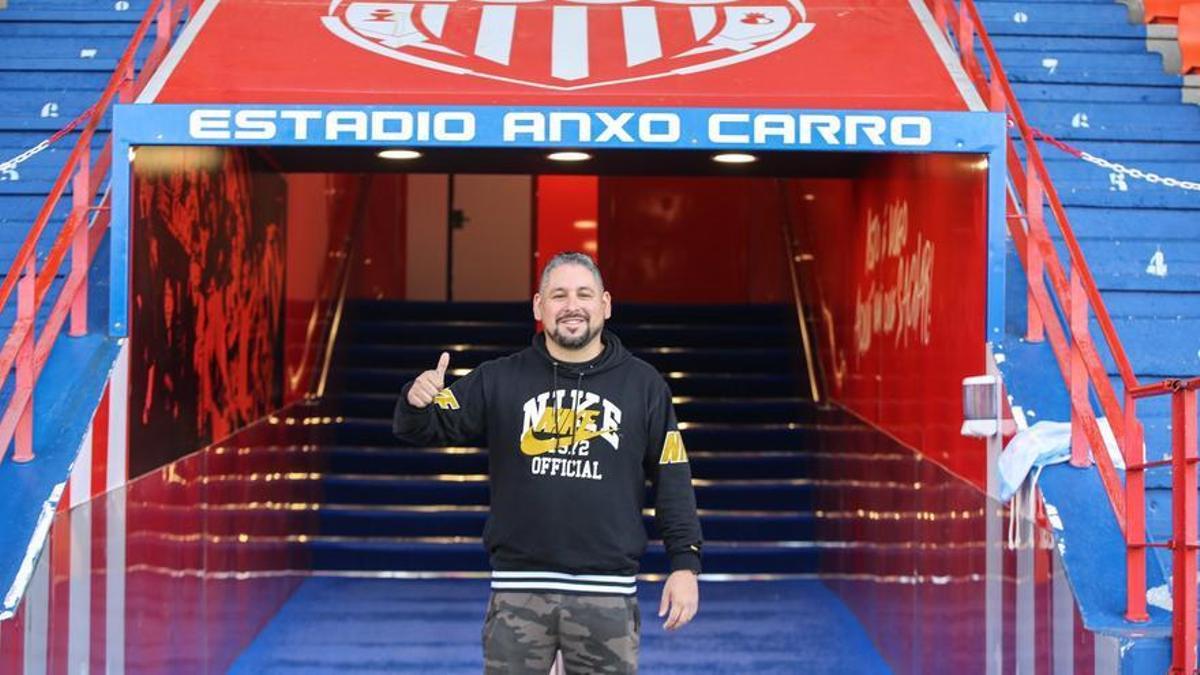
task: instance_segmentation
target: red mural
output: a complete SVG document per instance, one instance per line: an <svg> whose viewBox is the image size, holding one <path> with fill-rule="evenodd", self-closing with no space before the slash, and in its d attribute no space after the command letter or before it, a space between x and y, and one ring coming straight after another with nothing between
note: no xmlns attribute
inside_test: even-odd
<svg viewBox="0 0 1200 675"><path fill-rule="evenodd" d="M982 487L986 477L982 442L961 437L961 378L985 372L986 270L986 165L976 157L944 155L892 156L874 158L856 178L795 181L790 185L797 216L797 237L811 257L811 266L802 269L813 298L828 385L831 397L893 436Z"/></svg>
<svg viewBox="0 0 1200 675"><path fill-rule="evenodd" d="M213 148L139 148L133 164L133 298L131 324L130 476L135 476L220 439L278 406L280 397L280 350L284 268L284 223L286 187L279 176L252 171L245 152Z"/></svg>

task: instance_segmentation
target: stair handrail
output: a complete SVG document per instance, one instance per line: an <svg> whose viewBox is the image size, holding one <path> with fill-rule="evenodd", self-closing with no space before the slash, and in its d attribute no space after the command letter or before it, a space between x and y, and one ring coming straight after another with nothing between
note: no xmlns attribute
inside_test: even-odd
<svg viewBox="0 0 1200 675"><path fill-rule="evenodd" d="M111 219L110 192L106 189L96 206L96 198L113 163L111 134L94 163L91 157L92 142L97 128L115 101L131 102L149 82L168 52L174 31L185 11L193 18L200 5L199 0L152 0L97 102L80 116L87 121L0 286L0 312L4 309L15 290L17 297L17 318L0 346L0 387L4 386L15 367L17 383L0 419L0 463L4 458L10 445L14 446L13 462L27 462L33 460L33 392L42 369L69 313L70 317L69 336L77 337L87 334L88 292L88 270ZM65 191L69 180L72 186L72 208L46 256L40 271L37 267L37 245ZM35 335L37 315L69 252L70 269L39 335ZM136 64L137 54L153 23L156 29L153 47L138 73Z"/></svg>
<svg viewBox="0 0 1200 675"><path fill-rule="evenodd" d="M1195 392L1200 380L1169 379L1159 383L1140 386L1035 142L1042 135L1029 127L973 0L927 0L939 30L957 47L962 66L991 111L1005 113L1025 149L1026 164L1022 163L1012 133L1007 136L1008 191L1006 221L1028 281L1027 340L1040 341L1048 339L1068 388L1071 412L1071 464L1081 467L1090 466L1088 447L1092 448L1098 471L1126 544L1126 620L1139 622L1148 620L1146 593L1146 548L1156 546L1171 547L1190 558L1173 568L1176 628L1173 632L1173 669L1191 673L1196 663L1196 435ZM1191 490L1173 490L1174 533L1172 542L1153 544L1145 542L1144 471L1176 460L1174 482L1190 480ZM1143 429L1136 412L1137 399L1170 393L1174 398L1174 458L1149 464L1144 458ZM1095 317L1122 382L1125 406L1121 406L1094 344L1088 323L1089 310ZM1127 470L1124 487L1110 456L1091 405L1089 383L1110 425ZM1047 204L1067 248L1071 273L1065 271L1047 229L1043 212ZM980 41L988 69L986 73L975 54L975 37Z"/></svg>

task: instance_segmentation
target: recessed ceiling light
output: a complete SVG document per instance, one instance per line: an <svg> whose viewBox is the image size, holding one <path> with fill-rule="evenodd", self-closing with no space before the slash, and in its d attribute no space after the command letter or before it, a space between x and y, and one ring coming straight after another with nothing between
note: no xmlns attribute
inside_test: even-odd
<svg viewBox="0 0 1200 675"><path fill-rule="evenodd" d="M742 153L722 153L712 157L713 161L721 163L742 164L755 162L758 159L753 155Z"/></svg>
<svg viewBox="0 0 1200 675"><path fill-rule="evenodd" d="M404 149L387 149L379 152L377 156L384 159L401 160L410 160L422 157L422 153L414 150Z"/></svg>
<svg viewBox="0 0 1200 675"><path fill-rule="evenodd" d="M547 158L553 161L572 162L585 161L591 159L591 155L585 152L573 151L562 151L549 154Z"/></svg>

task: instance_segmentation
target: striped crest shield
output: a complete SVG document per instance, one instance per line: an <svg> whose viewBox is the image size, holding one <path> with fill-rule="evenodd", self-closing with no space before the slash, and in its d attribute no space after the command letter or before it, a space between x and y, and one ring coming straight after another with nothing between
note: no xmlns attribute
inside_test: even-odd
<svg viewBox="0 0 1200 675"><path fill-rule="evenodd" d="M427 68L553 90L575 90L716 69L769 54L793 44L812 30L800 0L430 0L410 2L333 2L323 24L338 37L377 54Z"/></svg>

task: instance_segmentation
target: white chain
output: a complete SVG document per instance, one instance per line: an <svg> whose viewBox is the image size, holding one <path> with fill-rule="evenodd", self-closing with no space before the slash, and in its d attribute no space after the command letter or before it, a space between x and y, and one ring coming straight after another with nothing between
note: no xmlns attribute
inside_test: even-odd
<svg viewBox="0 0 1200 675"><path fill-rule="evenodd" d="M1119 163L1109 161L1086 152L1081 152L1080 158L1092 164L1107 170L1151 183L1173 188L1196 191L1200 191L1200 182L1182 180L1171 177L1165 177L1155 173L1125 166Z"/></svg>
<svg viewBox="0 0 1200 675"><path fill-rule="evenodd" d="M44 150L50 146L50 139L45 139L33 147L0 164L0 179L6 173L13 171L16 167Z"/></svg>

